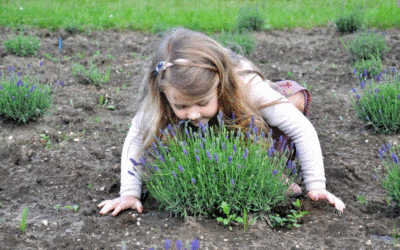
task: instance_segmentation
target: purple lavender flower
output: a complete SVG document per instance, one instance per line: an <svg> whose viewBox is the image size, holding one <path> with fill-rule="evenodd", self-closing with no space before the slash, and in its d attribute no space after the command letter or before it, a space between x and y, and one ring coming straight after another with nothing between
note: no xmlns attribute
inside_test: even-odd
<svg viewBox="0 0 400 250"><path fill-rule="evenodd" d="M229 156L228 158L230 165L232 162L232 156Z"/></svg>
<svg viewBox="0 0 400 250"><path fill-rule="evenodd" d="M355 93L357 93L357 90L354 88L352 88L352 91Z"/></svg>
<svg viewBox="0 0 400 250"><path fill-rule="evenodd" d="M192 241L191 248L190 250L198 250L200 247L199 241L196 239L195 239Z"/></svg>
<svg viewBox="0 0 400 250"><path fill-rule="evenodd" d="M176 173L173 171L172 170L172 174L174 177L175 179L177 177Z"/></svg>
<svg viewBox="0 0 400 250"><path fill-rule="evenodd" d="M190 137L189 132L187 128L184 129L186 130L184 130L188 138L190 139Z"/></svg>
<svg viewBox="0 0 400 250"><path fill-rule="evenodd" d="M154 151L157 151L156 143L154 142L153 141L152 147Z"/></svg>
<svg viewBox="0 0 400 250"><path fill-rule="evenodd" d="M225 143L222 143L222 149L225 150L226 146L225 148Z"/></svg>
<svg viewBox="0 0 400 250"><path fill-rule="evenodd" d="M200 163L200 159L198 155L195 156L195 157L198 163L199 161Z"/></svg>
<svg viewBox="0 0 400 250"><path fill-rule="evenodd" d="M180 166L182 165L178 165L178 167L180 171L180 172L184 172L184 169Z"/></svg>
<svg viewBox="0 0 400 250"><path fill-rule="evenodd" d="M258 133L258 129L255 124L253 128L253 133L256 134Z"/></svg>
<svg viewBox="0 0 400 250"><path fill-rule="evenodd" d="M40 61L40 66L44 65L43 64L43 61Z"/></svg>
<svg viewBox="0 0 400 250"><path fill-rule="evenodd" d="M30 68L30 63L28 63L27 67Z"/></svg>
<svg viewBox="0 0 400 250"><path fill-rule="evenodd" d="M370 120L369 116L366 116L366 118L369 122Z"/></svg>
<svg viewBox="0 0 400 250"><path fill-rule="evenodd" d="M210 150L206 150L207 156L211 161L212 157L209 151Z"/></svg>
<svg viewBox="0 0 400 250"><path fill-rule="evenodd" d="M400 99L400 93L398 96L398 99ZM399 82L400 80L400 75L399 77Z"/></svg>
<svg viewBox="0 0 400 250"><path fill-rule="evenodd" d="M256 144L258 139L257 135L254 139L254 144Z"/></svg>
<svg viewBox="0 0 400 250"><path fill-rule="evenodd" d="M387 150L390 150L390 146L391 146L389 142L386 144Z"/></svg>
<svg viewBox="0 0 400 250"><path fill-rule="evenodd" d="M234 185L234 179L231 179L231 184Z"/></svg>
<svg viewBox="0 0 400 250"><path fill-rule="evenodd" d="M379 153L379 157L382 158L383 158L384 154L383 150L381 149L378 150Z"/></svg>
<svg viewBox="0 0 400 250"><path fill-rule="evenodd" d="M17 72L17 75L20 76L22 74L19 72Z"/></svg>
<svg viewBox="0 0 400 250"><path fill-rule="evenodd" d="M365 86L365 82L363 81L360 82L361 89L364 89Z"/></svg>
<svg viewBox="0 0 400 250"><path fill-rule="evenodd" d="M192 178L192 183L195 184L196 184L196 182L195 178Z"/></svg>
<svg viewBox="0 0 400 250"><path fill-rule="evenodd" d="M61 86L64 86L64 81L62 81L61 84Z"/></svg>
<svg viewBox="0 0 400 250"><path fill-rule="evenodd" d="M235 143L233 146L234 153L236 153L237 150L236 145Z"/></svg>
<svg viewBox="0 0 400 250"><path fill-rule="evenodd" d="M368 75L368 73L366 69L363 70L363 75L366 76Z"/></svg>
<svg viewBox="0 0 400 250"><path fill-rule="evenodd" d="M248 130L246 133L247 138L250 138L250 132Z"/></svg>
<svg viewBox="0 0 400 250"><path fill-rule="evenodd" d="M214 158L216 162L218 162L218 158L217 153L214 153Z"/></svg>
<svg viewBox="0 0 400 250"><path fill-rule="evenodd" d="M232 120L236 121L235 120L236 118L234 113L232 111Z"/></svg>
<svg viewBox="0 0 400 250"><path fill-rule="evenodd" d="M25 96L27 99L28 95L28 94L26 94Z"/></svg>
<svg viewBox="0 0 400 250"><path fill-rule="evenodd" d="M292 174L295 175L297 171L297 169L295 168L293 168Z"/></svg>
<svg viewBox="0 0 400 250"><path fill-rule="evenodd" d="M383 152L386 152L387 150L387 149L383 143L382 148Z"/></svg>
<svg viewBox="0 0 400 250"><path fill-rule="evenodd" d="M399 164L399 161L397 156L393 153L392 154L392 158L395 164Z"/></svg>
<svg viewBox="0 0 400 250"><path fill-rule="evenodd" d="M271 147L268 151L268 157L272 157L273 153L275 152L275 150L273 146L271 146Z"/></svg>
<svg viewBox="0 0 400 250"><path fill-rule="evenodd" d="M376 88L375 87L375 91L374 89L375 93L379 93L380 91L380 89Z"/></svg>
<svg viewBox="0 0 400 250"><path fill-rule="evenodd" d="M375 99L377 99L377 94L374 95Z"/></svg>
<svg viewBox="0 0 400 250"><path fill-rule="evenodd" d="M12 95L12 100L15 101L15 97L13 96Z"/></svg>
<svg viewBox="0 0 400 250"><path fill-rule="evenodd" d="M60 83L59 79L58 81L57 79L56 85L59 85Z"/></svg>
<svg viewBox="0 0 400 250"><path fill-rule="evenodd" d="M243 155L243 159L246 159L248 155L248 148L246 148L244 154Z"/></svg>
<svg viewBox="0 0 400 250"><path fill-rule="evenodd" d="M383 100L384 99L384 95L383 93L381 99Z"/></svg>
<svg viewBox="0 0 400 250"><path fill-rule="evenodd" d="M178 240L176 242L176 246L177 250L182 250L182 241Z"/></svg>
<svg viewBox="0 0 400 250"><path fill-rule="evenodd" d="M158 171L158 167L154 166L153 166L155 171Z"/></svg>
<svg viewBox="0 0 400 250"><path fill-rule="evenodd" d="M186 149L184 148L183 147L183 151L185 155L188 155L188 153Z"/></svg>
<svg viewBox="0 0 400 250"><path fill-rule="evenodd" d="M353 69L353 72L356 76L357 74L357 73L356 69Z"/></svg>
<svg viewBox="0 0 400 250"><path fill-rule="evenodd" d="M135 165L133 166L137 166L140 164L138 163L132 158L130 158L131 162Z"/></svg>
<svg viewBox="0 0 400 250"><path fill-rule="evenodd" d="M205 138L201 138L204 144L206 144L206 139Z"/></svg>
<svg viewBox="0 0 400 250"><path fill-rule="evenodd" d="M144 157L140 157L139 160L141 165L142 164L144 167L146 165L146 161Z"/></svg>
<svg viewBox="0 0 400 250"><path fill-rule="evenodd" d="M204 149L203 143L201 142L199 142L201 148Z"/></svg>
<svg viewBox="0 0 400 250"><path fill-rule="evenodd" d="M381 110L380 109L378 110L380 114L382 114Z"/></svg>
<svg viewBox="0 0 400 250"><path fill-rule="evenodd" d="M159 158L162 162L166 162L165 161L162 155L160 155Z"/></svg>
<svg viewBox="0 0 400 250"><path fill-rule="evenodd" d="M272 173L274 175L276 175L278 171L276 168Z"/></svg>

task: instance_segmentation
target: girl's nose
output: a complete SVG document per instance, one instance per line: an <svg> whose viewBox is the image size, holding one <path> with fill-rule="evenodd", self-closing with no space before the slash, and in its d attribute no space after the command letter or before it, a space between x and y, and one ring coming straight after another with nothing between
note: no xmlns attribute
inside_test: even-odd
<svg viewBox="0 0 400 250"><path fill-rule="evenodd" d="M199 112L197 111L189 111L188 114L188 118L192 120L198 120L201 116Z"/></svg>

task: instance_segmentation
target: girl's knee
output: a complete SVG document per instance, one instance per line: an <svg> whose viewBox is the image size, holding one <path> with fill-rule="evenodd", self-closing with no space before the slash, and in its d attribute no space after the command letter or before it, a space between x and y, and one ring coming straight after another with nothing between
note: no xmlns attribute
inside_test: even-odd
<svg viewBox="0 0 400 250"><path fill-rule="evenodd" d="M287 98L300 112L304 113L305 103L305 98L302 92L297 92L297 93Z"/></svg>

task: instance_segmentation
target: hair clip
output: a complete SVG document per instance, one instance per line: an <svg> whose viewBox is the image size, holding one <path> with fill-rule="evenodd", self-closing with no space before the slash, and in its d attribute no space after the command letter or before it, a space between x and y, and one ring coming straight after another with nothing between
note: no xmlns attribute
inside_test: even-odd
<svg viewBox="0 0 400 250"><path fill-rule="evenodd" d="M155 72L156 77L161 69L162 71L163 66L165 61L162 61L158 63L154 70Z"/></svg>
<svg viewBox="0 0 400 250"><path fill-rule="evenodd" d="M154 70L156 77L160 71L164 70L168 67L172 66L173 64L169 62L162 61L158 63Z"/></svg>

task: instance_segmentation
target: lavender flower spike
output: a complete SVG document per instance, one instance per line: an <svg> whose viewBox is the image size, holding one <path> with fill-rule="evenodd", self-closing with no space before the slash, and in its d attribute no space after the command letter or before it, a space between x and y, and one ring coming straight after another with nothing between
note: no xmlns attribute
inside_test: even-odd
<svg viewBox="0 0 400 250"><path fill-rule="evenodd" d="M200 246L199 241L196 239L195 238L192 242L190 250L199 250Z"/></svg>
<svg viewBox="0 0 400 250"><path fill-rule="evenodd" d="M207 156L211 161L212 157L209 151L210 150L206 150Z"/></svg>
<svg viewBox="0 0 400 250"><path fill-rule="evenodd" d="M196 155L195 157L198 163L199 161L200 163L200 159L199 156Z"/></svg>
<svg viewBox="0 0 400 250"><path fill-rule="evenodd" d="M234 185L234 179L231 179L231 184Z"/></svg>
<svg viewBox="0 0 400 250"><path fill-rule="evenodd" d="M171 244L171 240L167 239L166 238L165 243L164 250L168 250L169 249Z"/></svg>
<svg viewBox="0 0 400 250"><path fill-rule="evenodd" d="M229 156L228 158L230 165L232 162L232 156Z"/></svg>
<svg viewBox="0 0 400 250"><path fill-rule="evenodd" d="M225 150L225 143L222 143L222 149Z"/></svg>
<svg viewBox="0 0 400 250"><path fill-rule="evenodd" d="M180 172L184 172L184 169L180 166L182 165L178 165L178 167L180 171Z"/></svg>
<svg viewBox="0 0 400 250"><path fill-rule="evenodd" d="M393 153L392 154L392 158L395 164L399 164L399 161L397 156Z"/></svg>
<svg viewBox="0 0 400 250"><path fill-rule="evenodd" d="M218 162L218 158L217 153L214 153L214 158L216 162Z"/></svg>
<svg viewBox="0 0 400 250"><path fill-rule="evenodd" d="M159 158L162 162L166 162L165 161L162 155L160 155Z"/></svg>
<svg viewBox="0 0 400 250"><path fill-rule="evenodd" d="M183 151L185 155L188 155L188 153L186 149L184 148L183 147Z"/></svg>
<svg viewBox="0 0 400 250"><path fill-rule="evenodd" d="M196 182L195 178L192 178L192 183L195 184L196 184Z"/></svg>
<svg viewBox="0 0 400 250"><path fill-rule="evenodd" d="M176 242L176 246L177 250L182 250L182 241L178 240Z"/></svg>
<svg viewBox="0 0 400 250"><path fill-rule="evenodd" d="M276 174L278 171L276 168L272 173L272 175L276 175Z"/></svg>
<svg viewBox="0 0 400 250"><path fill-rule="evenodd" d="M233 146L234 153L236 153L237 150L236 145L235 143Z"/></svg>

